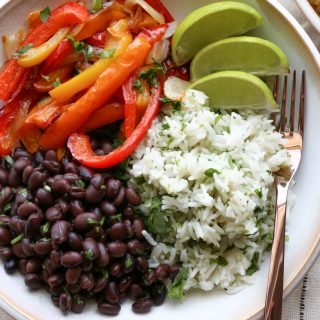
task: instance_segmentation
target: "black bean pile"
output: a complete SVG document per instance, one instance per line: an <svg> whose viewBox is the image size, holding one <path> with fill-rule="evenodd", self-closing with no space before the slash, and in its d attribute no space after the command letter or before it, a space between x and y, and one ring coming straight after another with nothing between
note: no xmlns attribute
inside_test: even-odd
<svg viewBox="0 0 320 320"><path fill-rule="evenodd" d="M173 279L179 271L179 267L161 264L154 270L149 267L148 260L151 248L142 235L144 228L144 221L135 216L133 208L141 203L140 197L134 189L127 187L125 183L113 177L112 170L94 171L80 165L67 156L58 162L55 151L51 150L31 154L22 148L16 148L11 157L2 158L0 165L0 256L3 261L6 272L10 274L18 270L24 275L25 284L32 290L43 288L50 293L52 302L64 312L72 311L76 313L82 312L88 300L95 300L101 313L114 316L120 312L120 304L128 297L133 298L132 310L137 313L144 313L150 311L153 305L161 305L165 299L167 290L163 282L169 277Z"/></svg>

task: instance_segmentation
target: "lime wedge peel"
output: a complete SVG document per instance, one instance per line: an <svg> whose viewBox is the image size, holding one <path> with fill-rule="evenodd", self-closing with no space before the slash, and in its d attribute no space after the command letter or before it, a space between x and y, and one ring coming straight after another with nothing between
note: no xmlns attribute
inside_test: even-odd
<svg viewBox="0 0 320 320"><path fill-rule="evenodd" d="M230 1L209 4L194 11L183 20L179 25L174 35L172 45L172 56L175 63L180 66L188 62L202 49L213 42L233 36L240 35L250 30L255 28L263 23L263 18L259 12L249 5L240 2Z"/></svg>
<svg viewBox="0 0 320 320"><path fill-rule="evenodd" d="M248 72L260 76L281 75L285 75L290 73L289 63L287 57L277 45L267 40L255 37L244 36L242 37L233 37L218 41L207 46L200 51L193 59L190 69L192 81L195 81L203 77L215 72L230 70L235 70Z"/></svg>
<svg viewBox="0 0 320 320"><path fill-rule="evenodd" d="M194 83L190 85L189 89L192 89L204 92L210 98L210 106L214 109L236 109L241 110L248 109L257 110L278 111L278 106L273 97L273 93L265 83L260 78L248 73L240 71L222 71L210 75L200 79Z"/></svg>

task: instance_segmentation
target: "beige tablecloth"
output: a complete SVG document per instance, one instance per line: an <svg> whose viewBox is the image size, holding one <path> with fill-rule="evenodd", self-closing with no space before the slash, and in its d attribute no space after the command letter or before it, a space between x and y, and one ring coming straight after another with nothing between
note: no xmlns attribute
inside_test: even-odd
<svg viewBox="0 0 320 320"><path fill-rule="evenodd" d="M319 320L320 318L320 258L303 281L286 300L284 304L284 309L283 320ZM293 0L277 0L285 6L298 20L307 31L317 46L320 50L320 37L312 27L306 20L298 8ZM13 318L0 309L0 320L14 320ZM0 5L2 1L0 0Z"/></svg>

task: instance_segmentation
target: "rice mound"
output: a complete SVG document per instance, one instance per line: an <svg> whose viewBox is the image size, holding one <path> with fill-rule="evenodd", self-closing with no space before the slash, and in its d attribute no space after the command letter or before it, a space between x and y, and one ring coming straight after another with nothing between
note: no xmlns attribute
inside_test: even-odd
<svg viewBox="0 0 320 320"><path fill-rule="evenodd" d="M190 270L183 289L199 288L203 290L218 288L232 291L245 282L252 282L251 276L259 269L263 253L270 248L274 223L273 184L274 180L272 173L289 164L288 154L283 148L284 140L281 135L275 132L268 114L259 114L249 111L227 113L223 111L219 112L209 109L207 95L194 90L187 90L183 99L180 111L165 112L157 117L143 142L133 154L131 174L134 182L140 180L139 190L145 202L150 204L140 207L144 215L151 218L153 211L149 200L159 199L161 217L168 228L155 237L151 263L154 267L160 263L181 263Z"/></svg>

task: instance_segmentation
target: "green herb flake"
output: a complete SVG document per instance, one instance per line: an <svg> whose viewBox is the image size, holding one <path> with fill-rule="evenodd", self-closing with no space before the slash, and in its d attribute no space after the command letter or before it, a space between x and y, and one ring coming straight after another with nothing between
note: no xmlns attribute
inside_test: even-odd
<svg viewBox="0 0 320 320"><path fill-rule="evenodd" d="M20 235L13 239L12 239L10 243L12 244L10 245L14 245L20 242L24 237L23 233L22 235L21 233Z"/></svg>
<svg viewBox="0 0 320 320"><path fill-rule="evenodd" d="M46 233L49 231L51 225L48 221L45 225L43 225L40 227L41 233L45 234Z"/></svg>
<svg viewBox="0 0 320 320"><path fill-rule="evenodd" d="M89 45L88 45L84 42L80 41L76 41L72 36L68 35L66 37L70 42L76 51L76 52L81 53L82 53L84 57L86 62L92 57L93 53L93 47Z"/></svg>
<svg viewBox="0 0 320 320"><path fill-rule="evenodd" d="M171 299L180 299L181 303L184 300L185 296L184 286L188 276L189 272L188 268L183 267L181 269L176 277L173 282L168 292L168 297Z"/></svg>
<svg viewBox="0 0 320 320"><path fill-rule="evenodd" d="M259 253L257 252L255 252L252 259L250 267L246 270L246 275L251 276L257 271L258 271L259 267L258 265L259 259Z"/></svg>
<svg viewBox="0 0 320 320"><path fill-rule="evenodd" d="M89 260L94 260L93 257L93 249L89 249L89 250L84 251L85 257Z"/></svg>
<svg viewBox="0 0 320 320"><path fill-rule="evenodd" d="M255 214L260 213L264 211L263 208L259 207L256 207L254 210L254 212Z"/></svg>
<svg viewBox="0 0 320 320"><path fill-rule="evenodd" d="M222 119L222 115L218 115L215 119L213 123L213 127L214 126Z"/></svg>
<svg viewBox="0 0 320 320"><path fill-rule="evenodd" d="M51 11L49 7L48 6L41 11L40 12L40 20L44 23L48 20L51 15Z"/></svg>
<svg viewBox="0 0 320 320"><path fill-rule="evenodd" d="M47 75L43 75L42 73L41 77L46 81L49 82L50 81L50 77Z"/></svg>
<svg viewBox="0 0 320 320"><path fill-rule="evenodd" d="M8 164L11 168L14 164L14 161L12 157L8 155L6 157L5 155L5 160Z"/></svg>
<svg viewBox="0 0 320 320"><path fill-rule="evenodd" d="M285 240L287 243L290 239L289 235L287 233L285 236Z"/></svg>
<svg viewBox="0 0 320 320"><path fill-rule="evenodd" d="M144 202L144 206L147 208L152 210L153 209L160 209L162 205L162 198L158 197L153 197L155 198L151 198Z"/></svg>
<svg viewBox="0 0 320 320"><path fill-rule="evenodd" d="M133 262L131 258L130 257L126 259L125 262L125 268L128 269L133 265Z"/></svg>
<svg viewBox="0 0 320 320"><path fill-rule="evenodd" d="M113 57L115 52L116 52L116 49L110 49L108 50L103 50L99 53L99 57L102 59L106 59L111 58Z"/></svg>
<svg viewBox="0 0 320 320"><path fill-rule="evenodd" d="M93 0L93 10L91 11L96 12L97 12L101 10L103 7L103 5L102 0Z"/></svg>
<svg viewBox="0 0 320 320"><path fill-rule="evenodd" d="M144 177L142 176L138 176L140 177L135 178L135 184L140 186L144 184L146 181Z"/></svg>
<svg viewBox="0 0 320 320"><path fill-rule="evenodd" d="M103 270L102 274L105 279L108 279L109 277L109 273L107 269Z"/></svg>
<svg viewBox="0 0 320 320"><path fill-rule="evenodd" d="M132 87L136 89L139 94L142 94L143 93L141 80L136 80L132 86Z"/></svg>
<svg viewBox="0 0 320 320"><path fill-rule="evenodd" d="M209 168L211 169L207 169L204 173L207 177L213 177L215 173L216 174L219 175L222 173L218 170L213 168Z"/></svg>
<svg viewBox="0 0 320 320"><path fill-rule="evenodd" d="M170 128L170 125L166 123L167 124L163 124L162 127L163 130L166 130Z"/></svg>
<svg viewBox="0 0 320 320"><path fill-rule="evenodd" d="M83 304L86 302L82 299L81 298L79 295L76 295L75 298L76 303L79 305L79 304Z"/></svg>
<svg viewBox="0 0 320 320"><path fill-rule="evenodd" d="M81 180L76 180L78 181L75 181L74 185L77 187L81 188L85 188L86 186L85 182Z"/></svg>
<svg viewBox="0 0 320 320"><path fill-rule="evenodd" d="M113 215L108 218L113 221L115 220L119 220L119 222L122 218L122 214L116 214L118 215Z"/></svg>
<svg viewBox="0 0 320 320"><path fill-rule="evenodd" d="M97 223L98 222L94 219L89 217L87 220L87 223L90 225L96 225Z"/></svg>
<svg viewBox="0 0 320 320"><path fill-rule="evenodd" d="M103 226L106 220L106 216L103 216L102 219L101 219L99 224L101 225L99 226Z"/></svg>
<svg viewBox="0 0 320 320"><path fill-rule="evenodd" d="M19 194L25 198L27 198L28 194L28 190L25 188L19 190Z"/></svg>
<svg viewBox="0 0 320 320"><path fill-rule="evenodd" d="M262 189L256 189L255 192L260 199L262 199L263 196Z"/></svg>
<svg viewBox="0 0 320 320"><path fill-rule="evenodd" d="M18 59L18 58L32 48L33 46L32 44L28 44L23 46L14 54L14 58Z"/></svg>
<svg viewBox="0 0 320 320"><path fill-rule="evenodd" d="M181 109L181 102L179 101L174 101L166 97L161 97L160 100L162 106L165 105L171 105L173 109L173 111L180 111Z"/></svg>
<svg viewBox="0 0 320 320"><path fill-rule="evenodd" d="M53 84L53 87L56 88L60 86L61 85L60 78L56 78L56 79Z"/></svg>
<svg viewBox="0 0 320 320"><path fill-rule="evenodd" d="M222 256L219 256L217 260L218 265L223 266L227 266L228 264L228 262L226 258Z"/></svg>
<svg viewBox="0 0 320 320"><path fill-rule="evenodd" d="M9 203L5 205L3 211L6 212L10 211L12 207L11 203Z"/></svg>

